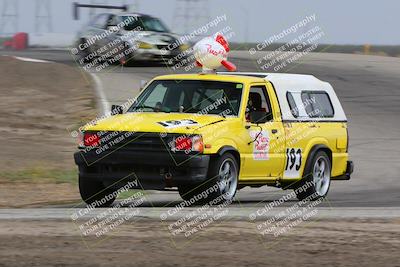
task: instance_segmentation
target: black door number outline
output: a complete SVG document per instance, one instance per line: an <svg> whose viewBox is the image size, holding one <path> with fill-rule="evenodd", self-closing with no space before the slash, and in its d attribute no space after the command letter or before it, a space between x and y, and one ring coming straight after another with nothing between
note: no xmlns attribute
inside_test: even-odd
<svg viewBox="0 0 400 267"><path fill-rule="evenodd" d="M287 148L286 150L286 154L287 158L285 170L292 170L295 166L295 170L298 171L299 171L300 168L302 163L302 157L301 150L300 148L296 150L295 148ZM297 158L299 159L297 163ZM290 160L290 164L289 162Z"/></svg>

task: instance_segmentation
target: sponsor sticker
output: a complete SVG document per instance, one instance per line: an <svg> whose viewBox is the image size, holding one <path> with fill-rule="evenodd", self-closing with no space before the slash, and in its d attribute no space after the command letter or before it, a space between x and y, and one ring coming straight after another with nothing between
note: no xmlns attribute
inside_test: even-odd
<svg viewBox="0 0 400 267"><path fill-rule="evenodd" d="M186 119L182 120L171 120L159 122L156 122L161 125L165 128L169 128L168 129L180 127L191 126L198 125L198 122L195 121L190 119Z"/></svg>
<svg viewBox="0 0 400 267"><path fill-rule="evenodd" d="M253 143L253 159L256 160L267 160L269 159L269 155L270 141L268 131L264 130L260 131L258 130L254 130L256 131L250 131L250 135L253 140L255 140Z"/></svg>

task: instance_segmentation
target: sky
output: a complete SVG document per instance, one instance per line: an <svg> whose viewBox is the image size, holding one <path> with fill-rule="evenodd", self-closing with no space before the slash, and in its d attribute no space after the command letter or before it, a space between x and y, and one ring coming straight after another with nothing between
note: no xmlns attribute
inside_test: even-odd
<svg viewBox="0 0 400 267"><path fill-rule="evenodd" d="M400 20L400 1L396 0L367 1L355 0L338 0L334 1L320 0L288 0L284 1L252 0L203 0L205 7L192 8L190 12L178 11L178 8L186 5L178 0L65 0L49 0L53 32L75 34L89 19L88 10L81 10L81 20L75 21L72 17L72 2L88 3L94 1L117 5L121 3L135 3L139 12L152 15L160 18L174 32L182 33L184 31L183 18L178 16L179 14L186 15L193 18L197 15L202 17L187 24L186 28L192 31L212 20L219 16L227 15L225 20L216 27L210 28L209 33L228 27L232 34L231 41L241 42L245 41L254 42L261 42L289 28L309 16L315 14L315 20L298 30L298 34L306 32L317 25L324 34L318 43L343 44L400 45L400 36L399 32ZM35 10L36 0L19 0L18 15L18 31L23 31L31 33L35 32ZM4 0L0 0L0 15L4 12ZM13 31L12 25L7 25L3 32L9 32ZM293 37L287 36L281 41L288 41ZM44 32L49 31L43 27L39 31ZM13 2L17 0L7 0Z"/></svg>

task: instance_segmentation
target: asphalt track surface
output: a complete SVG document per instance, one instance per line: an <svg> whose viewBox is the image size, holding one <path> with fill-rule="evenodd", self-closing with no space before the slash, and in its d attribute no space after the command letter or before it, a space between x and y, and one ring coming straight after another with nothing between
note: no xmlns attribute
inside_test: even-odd
<svg viewBox="0 0 400 267"><path fill-rule="evenodd" d="M351 159L355 162L355 170L350 181L332 181L327 200L321 206L340 210L341 207L393 207L387 211L393 212L393 208L400 207L400 83L400 58L357 55L316 53L312 53L301 58L279 72L312 74L319 78L332 84L340 99L349 121L350 146L349 150ZM104 93L98 103L105 102L109 104L119 104L136 95L140 86L141 81L149 80L155 76L175 72L171 68L155 64L141 64L131 67L125 67L113 66L99 72L93 72L101 82ZM245 207L252 209L278 199L289 191L266 187L254 189L246 188L238 192L236 201L232 204L233 208ZM15 55L39 59L55 61L73 66L77 66L71 55L66 51L27 51L18 53L6 51L0 51L4 55ZM234 51L229 59L237 65L239 71L263 71L257 63L257 59L265 54L256 54L251 57L247 52L238 52ZM149 207L171 207L180 202L180 198L177 192L159 192L149 195L148 200L142 206ZM76 206L72 205L53 206L53 208L71 208ZM290 201L284 205L291 205Z"/></svg>

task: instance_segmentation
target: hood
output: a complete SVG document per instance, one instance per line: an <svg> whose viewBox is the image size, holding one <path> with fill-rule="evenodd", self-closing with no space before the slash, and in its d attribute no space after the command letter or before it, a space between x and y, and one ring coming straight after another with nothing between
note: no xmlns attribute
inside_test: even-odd
<svg viewBox="0 0 400 267"><path fill-rule="evenodd" d="M132 112L124 114L112 116L101 120L90 126L86 126L83 130L102 131L124 131L143 132L166 133L196 133L207 127L209 125L213 125L225 121L223 117L216 115L201 115L185 113L164 113L144 112L140 113L136 112Z"/></svg>

